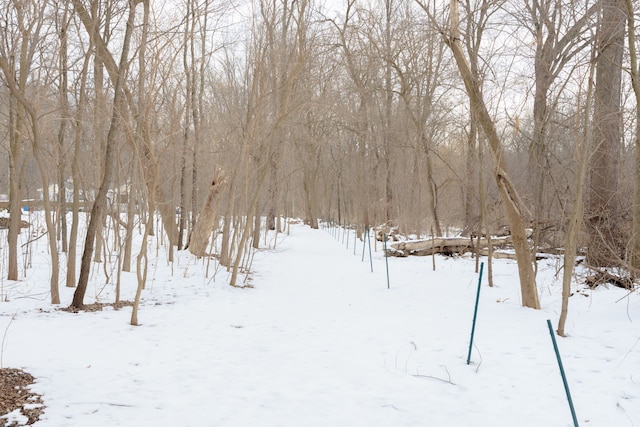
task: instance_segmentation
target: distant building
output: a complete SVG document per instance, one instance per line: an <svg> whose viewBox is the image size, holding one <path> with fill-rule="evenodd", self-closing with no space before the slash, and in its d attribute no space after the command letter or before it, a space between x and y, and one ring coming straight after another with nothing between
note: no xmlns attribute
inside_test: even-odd
<svg viewBox="0 0 640 427"><path fill-rule="evenodd" d="M64 198L67 203L73 202L73 183L68 179L65 183L64 194ZM48 194L49 200L54 201L58 201L58 197L59 193L58 188L58 183L48 185ZM42 187L37 189L38 196L37 196L40 201L44 200L44 192Z"/></svg>
<svg viewBox="0 0 640 427"><path fill-rule="evenodd" d="M69 203L73 203L73 181L69 179L65 181L64 187L64 196L65 202ZM58 183L48 185L48 192L49 200L57 202L59 193L58 188ZM94 200L95 196L94 191L89 191L85 192L84 190L80 189L80 195L79 197L81 202L88 200ZM44 198L44 192L42 188L39 188L36 190L38 194L37 199L41 202Z"/></svg>
<svg viewBox="0 0 640 427"><path fill-rule="evenodd" d="M108 190L107 197L107 201L108 205L113 206L117 203L121 205L119 209L126 209L126 205L129 200L129 194L130 188L126 184L121 186L118 188ZM73 202L73 183L70 179L65 182L64 194L65 202L69 204ZM80 203L93 202L95 199L96 193L94 189L86 191L80 189ZM48 185L48 192L49 200L53 202L58 202L58 183ZM37 198L38 201L43 201L44 197L44 192L41 187L36 190L38 195Z"/></svg>

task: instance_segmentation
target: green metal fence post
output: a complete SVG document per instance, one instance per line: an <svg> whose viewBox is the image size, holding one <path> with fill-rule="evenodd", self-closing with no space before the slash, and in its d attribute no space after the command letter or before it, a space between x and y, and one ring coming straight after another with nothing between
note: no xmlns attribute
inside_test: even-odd
<svg viewBox="0 0 640 427"><path fill-rule="evenodd" d="M471 334L469 347L467 361L467 365L469 365L471 356L472 349L475 330L477 316L479 300L481 285L483 271L484 261L480 265L479 277L478 282L476 299L473 318Z"/></svg>
<svg viewBox="0 0 640 427"><path fill-rule="evenodd" d="M573 420L574 426L578 427L578 423L570 392L564 369L554 333L551 322L548 318L547 323L553 344L563 383L568 401Z"/></svg>

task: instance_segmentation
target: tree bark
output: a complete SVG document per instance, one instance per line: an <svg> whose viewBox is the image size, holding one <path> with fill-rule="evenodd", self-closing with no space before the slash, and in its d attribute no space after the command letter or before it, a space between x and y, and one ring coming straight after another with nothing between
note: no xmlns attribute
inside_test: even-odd
<svg viewBox="0 0 640 427"><path fill-rule="evenodd" d="M589 136L586 129L583 134L576 138L576 150L579 161L578 173L576 179L576 189L573 209L569 220L567 226L565 241L563 279L561 312L558 323L557 333L561 336L565 336L565 326L568 313L571 280L573 275L575 260L578 244L578 238L583 219L583 188L587 173L587 169L589 153ZM588 87L585 104L586 108L584 124L584 128L588 129L589 110L591 103L593 74L594 70L592 61L588 83Z"/></svg>
<svg viewBox="0 0 640 427"><path fill-rule="evenodd" d="M189 251L193 254L199 257L205 256L210 236L215 227L216 222L223 195L226 188L226 184L222 176L218 172L211 183L210 192L202 211L197 220L188 246Z"/></svg>
<svg viewBox="0 0 640 427"><path fill-rule="evenodd" d="M178 237L177 246L178 250L182 250L187 224L188 213L191 209L188 198L192 193L188 191L188 165L187 158L189 153L191 120L193 107L192 103L193 99L193 71L192 66L189 62L189 45L193 46L193 29L194 25L192 16L193 14L193 0L188 0L186 4L184 37L182 49L183 49L183 62L185 89L185 105L183 115L184 122L183 127L182 150L180 176L180 192Z"/></svg>
<svg viewBox="0 0 640 427"><path fill-rule="evenodd" d="M495 165L494 178L504 204L507 218L510 224L514 248L516 253L523 306L538 309L540 307L532 260L531 249L528 242L526 230L525 209L507 173L502 144L495 127L480 93L477 78L472 72L466 59L460 40L458 5L457 0L451 0L451 33L445 37L445 42L452 52L463 81L473 110L477 113L479 122L487 139Z"/></svg>
<svg viewBox="0 0 640 427"><path fill-rule="evenodd" d="M596 78L594 98L593 151L590 167L588 221L589 244L587 250L587 261L592 265L598 267L610 266L619 264L618 260L624 258L624 240L621 235L620 225L621 221L618 194L618 176L622 139L622 113L621 102L622 62L624 50L624 37L626 25L625 7L624 0L600 0L601 10L600 22L597 29L597 49Z"/></svg>
<svg viewBox="0 0 640 427"><path fill-rule="evenodd" d="M9 252L8 256L7 277L8 280L18 280L18 252L17 247L18 237L21 230L21 209L22 193L20 183L20 166L22 155L22 132L23 122L22 107L19 107L15 97L10 94L9 101L9 142L10 146L9 155L9 211L10 217L8 231L8 244Z"/></svg>
<svg viewBox="0 0 640 427"><path fill-rule="evenodd" d="M67 220L66 217L67 207L67 203L65 179L65 168L66 164L65 153L65 146L66 129L70 116L69 112L68 91L68 40L67 35L69 23L68 2L64 2L62 6L64 9L60 18L59 38L60 40L60 56L59 60L60 70L60 96L61 118L58 134L58 221L59 227L58 231L60 235L62 252L68 252Z"/></svg>
<svg viewBox="0 0 640 427"><path fill-rule="evenodd" d="M625 0L627 11L627 33L629 46L630 66L630 72L634 94L636 102L636 123L634 143L635 156L634 169L634 197L632 205L632 247L630 263L635 269L640 269L640 66L636 47L635 38L636 34L633 4L632 0Z"/></svg>

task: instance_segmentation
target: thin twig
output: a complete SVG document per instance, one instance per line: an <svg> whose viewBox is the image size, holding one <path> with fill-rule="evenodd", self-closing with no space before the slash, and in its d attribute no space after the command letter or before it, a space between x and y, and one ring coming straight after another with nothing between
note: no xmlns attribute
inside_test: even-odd
<svg viewBox="0 0 640 427"><path fill-rule="evenodd" d="M0 345L0 369L4 368L3 367L3 355L5 346L5 342L9 328L12 323L15 319L17 315L17 310L12 316L4 331L2 341Z"/></svg>
<svg viewBox="0 0 640 427"><path fill-rule="evenodd" d="M443 379L435 376L418 374L411 375L419 378L427 378L436 380L447 383L453 385L457 385L449 380Z"/></svg>
<svg viewBox="0 0 640 427"><path fill-rule="evenodd" d="M483 360L481 353L476 345L474 343L474 348L475 348L480 358L480 362L478 364L476 369L476 373L478 373L478 372Z"/></svg>
<svg viewBox="0 0 640 427"><path fill-rule="evenodd" d="M620 367L620 366L624 361L627 357L634 349L638 344L640 341L640 337L639 337L634 344L624 356L621 360L616 369Z"/></svg>
<svg viewBox="0 0 640 427"><path fill-rule="evenodd" d="M34 238L28 241L21 245L21 248L23 248L31 243L36 241L43 237L44 236L48 234L48 231L45 231L45 232Z"/></svg>

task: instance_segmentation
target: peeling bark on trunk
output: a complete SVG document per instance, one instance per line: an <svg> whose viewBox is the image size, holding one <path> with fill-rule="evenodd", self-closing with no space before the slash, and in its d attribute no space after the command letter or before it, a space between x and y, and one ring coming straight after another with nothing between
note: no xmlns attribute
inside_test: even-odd
<svg viewBox="0 0 640 427"><path fill-rule="evenodd" d="M195 255L201 257L206 255L206 249L208 245L209 239L215 227L216 221L224 192L226 188L226 183L222 177L219 175L212 180L208 197L201 214L197 220L188 245L189 251Z"/></svg>

